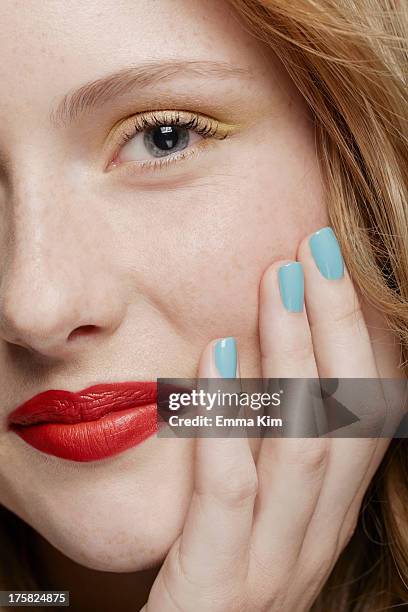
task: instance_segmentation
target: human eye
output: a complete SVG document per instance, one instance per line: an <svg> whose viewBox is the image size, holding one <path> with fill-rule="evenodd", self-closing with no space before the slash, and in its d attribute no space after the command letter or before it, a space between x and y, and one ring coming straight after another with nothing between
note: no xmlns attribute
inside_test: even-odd
<svg viewBox="0 0 408 612"><path fill-rule="evenodd" d="M145 171L162 169L167 166L195 156L201 150L213 139L224 140L232 133L234 127L204 115L188 111L168 110L141 113L129 118L116 128L115 132L119 132L115 146L115 153L108 169L124 164L132 164L136 169Z"/></svg>

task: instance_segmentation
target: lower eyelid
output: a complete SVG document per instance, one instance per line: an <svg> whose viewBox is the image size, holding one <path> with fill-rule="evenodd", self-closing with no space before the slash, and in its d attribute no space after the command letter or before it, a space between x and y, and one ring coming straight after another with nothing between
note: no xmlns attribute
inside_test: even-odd
<svg viewBox="0 0 408 612"><path fill-rule="evenodd" d="M191 147L159 159L160 161L147 160L147 161L126 162L124 163L138 166L138 170L142 172L146 171L165 170L173 165L177 165L194 158L195 159L203 152L204 148L207 148L210 144L207 139L203 139L202 141Z"/></svg>
<svg viewBox="0 0 408 612"><path fill-rule="evenodd" d="M127 161L117 164L111 164L114 171L122 173L129 177L143 175L147 173L153 173L160 170L164 174L169 170L174 167L175 169L192 159L196 160L204 152L216 144L214 140L220 140L215 137L203 137L201 141L188 148L170 155L159 158L164 161L155 161L151 160L143 161ZM224 140L228 139L228 136L221 139Z"/></svg>

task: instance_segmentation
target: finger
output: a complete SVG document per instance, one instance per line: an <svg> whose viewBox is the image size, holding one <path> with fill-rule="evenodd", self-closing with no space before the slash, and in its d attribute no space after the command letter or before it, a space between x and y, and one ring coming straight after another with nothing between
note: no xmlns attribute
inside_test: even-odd
<svg viewBox="0 0 408 612"><path fill-rule="evenodd" d="M302 241L298 251L298 259L302 263L305 274L305 300L319 375L325 378L339 378L346 390L352 388L347 378L376 379L378 374L369 335L355 289L345 266L337 240L331 228L324 228ZM382 454L377 451L378 439L373 437L351 439L343 437L331 441L328 465L320 496L304 543L302 555L305 561L319 536L326 545L326 553L320 550L319 554L326 555L338 539L341 528L352 507L356 508L356 499L359 503ZM372 403L367 396L367 416L381 424L385 415L385 409L374 392L375 380L365 388L373 391ZM352 425L348 430L350 435L357 435L358 429ZM366 434L375 431L374 423L370 422ZM356 414L356 408L353 403L352 413ZM339 435L348 435L340 430ZM362 380L360 384L365 385L366 381ZM365 414L358 414L363 419Z"/></svg>
<svg viewBox="0 0 408 612"><path fill-rule="evenodd" d="M367 382L362 379L359 384L371 395L365 398L370 418L383 419L385 413L376 390L378 374L370 338L357 295L343 260L340 246L332 229L327 226L302 240L298 250L298 259L302 263L305 274L305 300L319 375L324 378L337 378L344 381L345 390L352 388L349 378L364 379L373 379ZM338 441L336 445L332 445L331 456L331 464L335 464L336 456L343 467L341 472L352 487L358 482L358 477L365 473L377 442L374 438ZM357 412L354 403L352 411ZM355 432L351 426L350 435ZM346 432L339 432L344 436Z"/></svg>
<svg viewBox="0 0 408 612"><path fill-rule="evenodd" d="M309 436L326 431L324 407L317 402L306 402L307 398L313 399L308 391L308 381L302 382L302 378L314 378L318 376L311 334L304 304L304 282L303 267L299 262L281 261L271 265L264 274L261 285L259 318L260 324L260 341L262 360L262 376L267 379L283 379L284 393L282 405L283 429L281 434L285 436Z"/></svg>
<svg viewBox="0 0 408 612"><path fill-rule="evenodd" d="M259 489L255 510L255 516L252 540L252 571L256 574L260 567L287 574L295 563L302 545L306 530L318 499L326 467L328 440L311 438L296 439L266 438L262 443L257 462ZM297 379L305 377L317 378L317 372L310 330L303 302L303 286L302 269L300 263L283 261L274 263L265 273L261 283L260 315L260 339L264 377L273 378L283 377ZM303 422L302 429L308 426ZM296 409L302 409L302 403Z"/></svg>
<svg viewBox="0 0 408 612"><path fill-rule="evenodd" d="M358 297L343 260L339 244L331 228L323 228L302 241L298 251L298 257L303 265L305 273L305 298L318 370L321 378L338 378L338 388L335 394L334 411L343 405L361 420L332 435L374 437L380 435L385 422L386 406L383 396L372 345Z"/></svg>
<svg viewBox="0 0 408 612"><path fill-rule="evenodd" d="M339 244L331 228L324 228L302 240L298 252L298 259L302 263L305 273L305 299L319 374L321 378L338 378L340 383L335 398L347 407L360 421L331 434L332 436L369 437L392 435L399 422L401 411L401 387L398 383L382 382L380 376L390 376L391 363L393 368L392 377L399 376L395 365L398 361L394 342L378 328L373 335L376 346L382 347L381 374L379 373L373 345L363 314L360 302L343 260Z"/></svg>
<svg viewBox="0 0 408 612"><path fill-rule="evenodd" d="M253 508L257 487L256 471L247 438L237 438L201 437L196 444L194 492L179 545L179 558L184 572L189 574L189 579L224 590L229 588L229 584L245 578L247 552L252 523ZM239 378L239 367L235 339L229 338L212 341L206 348L202 356L199 369L199 377L203 379L213 378L213 389L218 389L220 380L223 375L230 379L229 392L234 389L238 393L240 389Z"/></svg>

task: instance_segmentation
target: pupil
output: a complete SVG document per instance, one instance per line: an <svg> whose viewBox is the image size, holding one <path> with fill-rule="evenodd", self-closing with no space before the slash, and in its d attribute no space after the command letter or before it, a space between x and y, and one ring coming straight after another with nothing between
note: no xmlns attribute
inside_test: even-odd
<svg viewBox="0 0 408 612"><path fill-rule="evenodd" d="M165 150L173 149L172 148L177 145L179 138L175 126L164 126L156 128L154 131L153 136L153 141L154 145L160 149Z"/></svg>

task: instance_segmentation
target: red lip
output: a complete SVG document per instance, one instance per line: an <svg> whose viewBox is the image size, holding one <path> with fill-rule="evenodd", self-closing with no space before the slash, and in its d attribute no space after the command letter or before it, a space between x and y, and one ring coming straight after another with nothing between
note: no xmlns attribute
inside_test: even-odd
<svg viewBox="0 0 408 612"><path fill-rule="evenodd" d="M115 455L141 443L157 431L157 384L153 382L131 382L127 383L103 384L93 386L78 392L71 392L59 390L50 390L33 397L11 413L8 420L9 428L37 450L62 458L81 462L98 460Z"/></svg>

